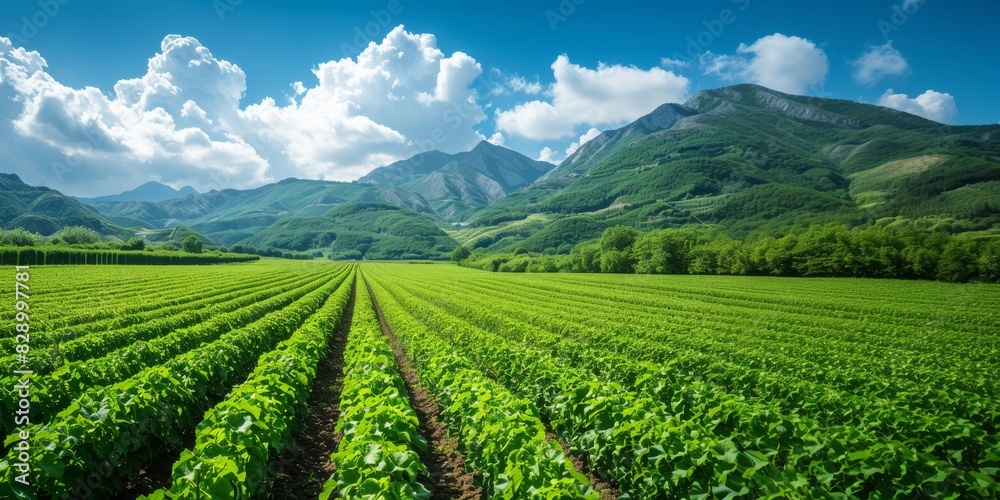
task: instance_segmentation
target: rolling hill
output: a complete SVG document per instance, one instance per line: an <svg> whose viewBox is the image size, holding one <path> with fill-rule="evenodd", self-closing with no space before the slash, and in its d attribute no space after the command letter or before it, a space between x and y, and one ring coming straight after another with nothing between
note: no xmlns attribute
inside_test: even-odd
<svg viewBox="0 0 1000 500"><path fill-rule="evenodd" d="M482 141L469 152L449 155L436 151L419 154L409 159L376 169L357 182L368 184L391 184L418 195L429 202L436 215L447 221L458 221L465 220L479 209L485 207L519 189L527 186L552 169L552 164L533 160L511 150Z"/></svg>
<svg viewBox="0 0 1000 500"><path fill-rule="evenodd" d="M158 202L182 197L188 195L199 195L198 191L188 185L178 190L164 184L154 181L150 181L134 189L119 194L88 198L74 197L83 203L92 205L97 202L108 201L147 202Z"/></svg>
<svg viewBox="0 0 1000 500"><path fill-rule="evenodd" d="M96 201L94 210L53 190L25 186L14 174L0 177L2 224L50 234L67 224L82 225L109 234L187 227L220 245L249 244L298 251L326 251L344 255L356 249L363 258L412 258L416 255L440 255L456 241L468 247L507 251L520 247L532 251L567 252L576 243L597 237L608 227L625 224L642 230L710 226L737 237L778 236L818 224L837 223L852 226L897 219L952 232L996 230L1000 223L1000 125L948 126L888 108L848 101L789 95L754 85L737 85L699 92L684 104L664 104L631 124L599 134L556 167L484 141L468 152L453 154L431 151L377 169L353 183L291 179L249 190L229 189L159 201Z"/></svg>
<svg viewBox="0 0 1000 500"><path fill-rule="evenodd" d="M736 235L761 234L779 235L795 228L826 222L857 224L884 218L903 217L960 231L988 229L1000 222L1000 125L951 127L887 108L847 101L787 95L752 84L700 92L683 105L666 105L620 129L603 132L532 185L480 211L472 220L471 228L455 234L457 239L474 247L509 249L519 245L538 252L550 247L554 239L570 243L597 236L605 227L620 224L646 229L699 225L719 225ZM476 228L519 224L535 213L549 222L499 238L478 237Z"/></svg>
<svg viewBox="0 0 1000 500"><path fill-rule="evenodd" d="M15 174L0 174L0 228L5 229L21 228L46 236L53 234L66 226L80 226L92 229L106 235L112 235L120 237L126 236L130 233L101 215L98 211L52 189L27 185Z"/></svg>

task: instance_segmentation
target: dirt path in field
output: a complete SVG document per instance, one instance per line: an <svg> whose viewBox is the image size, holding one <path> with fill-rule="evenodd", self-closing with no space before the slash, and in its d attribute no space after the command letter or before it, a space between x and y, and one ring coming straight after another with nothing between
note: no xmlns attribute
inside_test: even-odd
<svg viewBox="0 0 1000 500"><path fill-rule="evenodd" d="M409 403L417 415L420 423L419 432L428 442L428 450L420 454L421 462L428 468L429 476L422 481L430 493L432 499L452 499L471 500L485 498L481 488L475 486L473 474L465 471L465 455L459 451L457 441L448 437L446 429L440 418L440 408L429 392L421 385L418 377L404 350L389 326L381 309L366 281L365 287L373 303L380 325L392 345L397 365L403 378L409 397Z"/></svg>
<svg viewBox="0 0 1000 500"><path fill-rule="evenodd" d="M293 434L293 444L281 452L272 463L276 477L270 491L270 499L316 499L321 492L323 483L331 477L336 468L329 458L337 449L341 436L335 429L339 414L339 406L343 377L344 352L348 335L351 328L357 287L355 282L338 328L328 344L328 353L319 363L311 394L307 402L306 414L302 418L304 424L301 430Z"/></svg>
<svg viewBox="0 0 1000 500"><path fill-rule="evenodd" d="M595 490L599 493L602 500L614 500L618 498L620 493L616 485L613 481L606 481L595 473L590 469L586 454L579 454L571 452L570 446L559 436L552 431L548 423L543 421L546 428L546 437L550 440L556 440L571 463L576 471L586 476Z"/></svg>
<svg viewBox="0 0 1000 500"><path fill-rule="evenodd" d="M141 495L148 495L161 488L169 488L172 483L172 470L174 461L170 459L154 460L154 461L130 477L124 478L125 484L123 488L108 498L112 500L129 500L134 499ZM181 450L192 449L195 443L195 429L186 429L181 436L182 446L176 449L167 450L162 454L167 457L178 457Z"/></svg>

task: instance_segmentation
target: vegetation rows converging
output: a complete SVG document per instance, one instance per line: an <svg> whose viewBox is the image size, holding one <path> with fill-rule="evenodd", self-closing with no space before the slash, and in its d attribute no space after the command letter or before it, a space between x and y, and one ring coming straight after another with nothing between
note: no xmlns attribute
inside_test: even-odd
<svg viewBox="0 0 1000 500"><path fill-rule="evenodd" d="M1000 291L996 286L919 282L707 276L499 275L445 265L311 263L268 260L221 266L144 267L32 268L31 425L17 429L5 420L4 458L0 458L0 498L288 498L297 493L278 489L277 461L295 447L317 386L319 365L334 357L343 370L334 411L324 415L336 430L318 491L321 498L436 498L429 455L444 445L427 433L412 390L431 396L441 425L465 463L456 463L486 498L916 498L992 498L1000 494L1000 383L1000 339L994 310ZM18 482L18 429L31 433L31 485ZM4 413L13 412L15 377L4 374ZM0 358L8 374L18 367L17 357Z"/></svg>

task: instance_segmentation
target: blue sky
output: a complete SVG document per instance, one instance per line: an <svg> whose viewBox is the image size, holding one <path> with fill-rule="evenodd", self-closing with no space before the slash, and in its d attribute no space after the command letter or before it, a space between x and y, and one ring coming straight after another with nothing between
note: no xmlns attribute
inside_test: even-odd
<svg viewBox="0 0 1000 500"><path fill-rule="evenodd" d="M368 2L267 2L250 0L113 2L44 0L5 3L0 23L0 56L0 162L30 183L47 185L75 195L108 194L151 180L199 188L248 187L289 177L353 180L376 166L428 149L463 150L486 138L533 157L557 162L598 131L621 126L665 102L682 102L699 90L744 82L758 83L787 92L878 103L956 125L1000 122L1000 100L995 97L1000 68L994 37L1000 6L995 2L920 0L817 2L718 0L699 2L616 2L596 0L511 1L502 3L399 0Z"/></svg>

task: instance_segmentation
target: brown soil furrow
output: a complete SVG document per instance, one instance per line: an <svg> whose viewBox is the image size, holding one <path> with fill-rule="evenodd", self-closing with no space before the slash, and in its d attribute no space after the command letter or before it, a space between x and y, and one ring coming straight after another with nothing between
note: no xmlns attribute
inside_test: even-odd
<svg viewBox="0 0 1000 500"><path fill-rule="evenodd" d="M561 447L565 455L571 462L575 470L586 476L595 490L599 493L602 500L614 500L618 498L620 494L616 484L612 481L606 480L599 476L590 469L586 454L580 454L572 452L570 446L559 436L551 430L546 421L546 433L547 439L557 441Z"/></svg>
<svg viewBox="0 0 1000 500"><path fill-rule="evenodd" d="M429 475L424 482L433 499L452 499L471 500L485 498L481 488L476 486L474 474L465 471L465 454L459 451L457 441L449 437L440 417L440 408L429 392L421 385L418 377L404 350L386 321L382 311L370 288L365 281L366 287L371 298L381 327L391 343L398 368L403 378L409 397L409 403L417 415L420 423L419 430L421 434L428 442L428 450L420 454L421 461L428 469Z"/></svg>
<svg viewBox="0 0 1000 500"><path fill-rule="evenodd" d="M293 443L279 454L272 463L275 480L270 490L270 499L316 499L321 492L323 485L332 475L336 467L329 458L337 449L341 436L336 430L343 377L344 350L352 324L354 305L357 288L355 283L338 328L328 345L328 353L319 364L305 414L302 418L303 427L293 434Z"/></svg>

